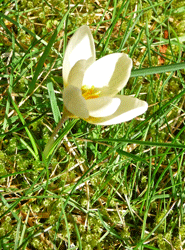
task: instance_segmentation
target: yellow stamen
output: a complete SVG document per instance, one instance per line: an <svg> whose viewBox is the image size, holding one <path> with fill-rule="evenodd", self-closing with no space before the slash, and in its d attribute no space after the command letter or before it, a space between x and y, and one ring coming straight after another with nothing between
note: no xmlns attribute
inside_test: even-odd
<svg viewBox="0 0 185 250"><path fill-rule="evenodd" d="M87 88L89 87L85 85L84 86L83 85L81 89L82 91L82 95L86 100L89 99L94 99L99 97L100 91L96 90L94 86L90 87L92 88Z"/></svg>

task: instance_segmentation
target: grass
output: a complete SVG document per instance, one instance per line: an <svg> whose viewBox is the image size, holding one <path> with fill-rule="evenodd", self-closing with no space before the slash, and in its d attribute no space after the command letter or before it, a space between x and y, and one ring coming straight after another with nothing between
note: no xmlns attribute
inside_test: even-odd
<svg viewBox="0 0 185 250"><path fill-rule="evenodd" d="M59 0L41 1L1 1L0 6L0 147L0 195L1 199L0 214L0 249L24 249L71 249L96 250L105 249L178 249L185 249L184 180L185 176L184 147L185 134L184 105L185 87L184 80L185 72L184 53L185 43L184 28L185 12L184 1L173 0L169 1L137 1L133 0L123 1L63 1ZM129 82L121 94L134 95L148 102L149 108L145 114L129 122L111 126L94 126L82 120L66 120L48 159L42 160L42 154L45 146L61 117L63 106L62 93L63 89L62 74L62 66L63 56L68 40L77 28L84 24L89 24L95 40L97 58L116 52L125 52L132 58L134 67Z"/></svg>

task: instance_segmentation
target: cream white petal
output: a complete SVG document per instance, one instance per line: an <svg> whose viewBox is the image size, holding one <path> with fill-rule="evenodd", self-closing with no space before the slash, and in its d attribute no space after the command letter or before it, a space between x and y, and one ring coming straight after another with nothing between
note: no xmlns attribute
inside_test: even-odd
<svg viewBox="0 0 185 250"><path fill-rule="evenodd" d="M85 98L83 97L80 89L72 85L68 85L64 90L63 95L63 100L65 108L75 116L80 117L78 118L86 119L89 117L89 113L87 107Z"/></svg>
<svg viewBox="0 0 185 250"><path fill-rule="evenodd" d="M85 60L79 60L79 61L75 63L75 64L70 71L68 77L68 81L66 86L65 84L65 87L69 85L72 85L78 88L81 88L82 83L84 75L85 69L86 71L87 61Z"/></svg>
<svg viewBox="0 0 185 250"><path fill-rule="evenodd" d="M113 96L116 94L126 85L131 73L132 64L132 60L126 54L122 53L114 53L101 58L92 64L86 71L84 75L84 77L82 85L86 85L86 86L90 87L94 86L97 90L101 90L101 96Z"/></svg>
<svg viewBox="0 0 185 250"><path fill-rule="evenodd" d="M88 112L89 110L89 115L95 117L104 117L112 115L118 108L121 102L119 98L104 97L100 97L95 99L90 99L86 100L87 106Z"/></svg>
<svg viewBox="0 0 185 250"><path fill-rule="evenodd" d="M85 25L80 27L70 39L65 52L63 64L63 76L64 84L67 85L68 80L68 76L71 69L76 63L77 61L82 60L86 60L88 66L94 62L95 60L95 50L94 41L89 27Z"/></svg>
<svg viewBox="0 0 185 250"><path fill-rule="evenodd" d="M148 105L146 102L130 96L119 96L121 95L115 97L118 98L122 101L121 102L116 112L109 116L105 117L97 118L93 117L89 117L86 121L93 124L100 125L110 125L117 124L131 120L136 117L142 114L147 110L148 106Z"/></svg>

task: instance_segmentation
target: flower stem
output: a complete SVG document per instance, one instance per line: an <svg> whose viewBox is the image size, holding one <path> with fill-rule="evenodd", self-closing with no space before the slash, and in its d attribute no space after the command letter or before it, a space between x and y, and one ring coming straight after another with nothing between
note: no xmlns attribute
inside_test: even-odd
<svg viewBox="0 0 185 250"><path fill-rule="evenodd" d="M64 112L61 119L55 128L49 140L46 145L44 150L43 153L44 158L47 158L48 155L53 145L53 144L57 137L58 132L64 123L68 118L68 117Z"/></svg>

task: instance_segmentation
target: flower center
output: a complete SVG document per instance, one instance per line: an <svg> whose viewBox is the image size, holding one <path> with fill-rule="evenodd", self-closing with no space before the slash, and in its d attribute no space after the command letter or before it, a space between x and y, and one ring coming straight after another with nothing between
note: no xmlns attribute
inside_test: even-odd
<svg viewBox="0 0 185 250"><path fill-rule="evenodd" d="M82 95L86 100L89 99L94 99L99 97L100 91L96 90L94 86L90 87L92 88L87 88L89 87L85 85L84 86L83 85L81 89L82 91Z"/></svg>

